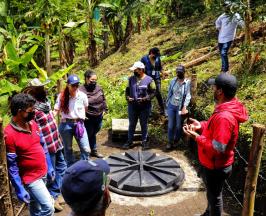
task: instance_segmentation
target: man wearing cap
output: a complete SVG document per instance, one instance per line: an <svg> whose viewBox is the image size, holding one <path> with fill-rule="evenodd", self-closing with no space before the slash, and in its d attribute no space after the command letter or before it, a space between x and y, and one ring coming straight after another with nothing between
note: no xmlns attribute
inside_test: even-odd
<svg viewBox="0 0 266 216"><path fill-rule="evenodd" d="M171 80L169 87L167 100L166 100L168 119L168 143L166 147L166 150L170 150L176 147L181 137L182 129L182 124L181 117L182 115L186 115L188 112L187 108L190 102L191 97L190 90L191 86L190 84L190 80L185 78L185 68L183 65L179 65L176 69L176 76L175 78Z"/></svg>
<svg viewBox="0 0 266 216"><path fill-rule="evenodd" d="M73 138L74 136L76 140L80 149L80 158L83 160L89 160L89 156L90 148L87 133L84 124L84 122L88 105L88 99L86 94L82 92L78 89L80 81L79 77L73 74L68 77L67 81L67 85L63 91L59 95L56 101L54 108L54 116L59 112L61 113L61 121L59 127L59 132L62 137L64 146L64 154L68 167L75 162L75 157L74 157L72 145Z"/></svg>
<svg viewBox="0 0 266 216"><path fill-rule="evenodd" d="M63 179L62 186L62 194L67 204L71 207L72 211L71 216L104 216L106 210L109 206L111 199L110 194L108 188L108 181L107 181L110 168L106 161L102 159L98 159L93 161L78 161L68 168Z"/></svg>
<svg viewBox="0 0 266 216"><path fill-rule="evenodd" d="M158 103L160 107L160 114L164 115L165 113L164 104L163 99L161 93L161 78L160 74L162 70L161 62L160 57L160 50L156 47L149 49L149 54L144 56L141 58L141 62L145 65L145 73L153 79L155 83L156 89L156 96Z"/></svg>
<svg viewBox="0 0 266 216"><path fill-rule="evenodd" d="M233 13L229 10L233 5L234 4L230 1L225 1L223 4L224 12L223 14L219 16L215 23L216 27L216 28L219 32L218 39L218 45L221 57L222 65L221 71L224 72L229 72L228 51L235 37L236 33L237 26L245 27L244 26L244 22L241 18L239 14L237 13L231 14Z"/></svg>
<svg viewBox="0 0 266 216"><path fill-rule="evenodd" d="M55 172L55 177L54 181L47 181L47 188L54 199L55 200L54 205L55 210L59 211L63 210L62 204L64 204L64 201L61 195L60 189L63 176L67 167L64 157L63 152L63 146L61 138L58 129L57 124L52 112L50 102L47 97L47 93L45 89L45 85L49 83L49 81L42 83L39 79L35 78L36 79L31 80L27 87L22 91L31 95L36 99L35 108L35 120L38 125L41 132L43 136L43 140L47 146L50 156Z"/></svg>
<svg viewBox="0 0 266 216"><path fill-rule="evenodd" d="M225 180L230 176L232 169L232 165L234 161L234 149L237 142L239 130L239 124L248 120L248 115L245 107L235 96L237 89L237 81L235 76L226 73L222 73L215 79L210 79L209 82L212 86L214 94L215 106L214 112L208 121L199 122L196 120L190 118L191 123L182 127L185 133L196 141L198 146L198 152L199 160L203 168L203 178L207 191L208 206L203 216L218 216L222 215L223 208L222 191Z"/></svg>
<svg viewBox="0 0 266 216"><path fill-rule="evenodd" d="M134 63L134 65L129 69L134 72L133 76L129 77L129 81L126 90L126 99L128 103L128 113L129 123L128 136L128 140L126 144L124 144L123 148L127 149L132 146L136 125L139 118L140 122L142 135L142 148L145 149L149 148L147 140L148 136L148 120L150 112L151 106L151 100L155 95L154 83L152 78L144 73L145 65L139 61Z"/></svg>

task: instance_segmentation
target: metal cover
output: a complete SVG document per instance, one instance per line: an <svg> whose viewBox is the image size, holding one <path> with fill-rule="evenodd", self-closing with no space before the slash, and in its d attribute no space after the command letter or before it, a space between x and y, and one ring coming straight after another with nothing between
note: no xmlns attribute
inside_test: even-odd
<svg viewBox="0 0 266 216"><path fill-rule="evenodd" d="M156 154L149 151L131 151L123 153L111 155L107 160L110 166L111 170L109 175L111 180L110 181L109 189L114 192L124 195L133 196L151 196L164 194L177 189L183 183L185 176L184 172L180 166L175 160L170 157Z"/></svg>

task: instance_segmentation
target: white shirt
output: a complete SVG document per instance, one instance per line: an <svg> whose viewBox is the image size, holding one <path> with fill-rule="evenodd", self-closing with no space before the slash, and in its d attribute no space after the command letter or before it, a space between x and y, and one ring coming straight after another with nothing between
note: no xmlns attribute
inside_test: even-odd
<svg viewBox="0 0 266 216"><path fill-rule="evenodd" d="M216 29L218 29L219 30L218 43L226 43L234 40L236 33L237 26L239 25L242 27L244 27L244 21L243 21L238 13L235 13L232 17L224 13L223 14L219 16L215 23L216 25Z"/></svg>
<svg viewBox="0 0 266 216"><path fill-rule="evenodd" d="M74 98L72 97L69 98L69 112L68 114L64 113L61 109L61 113L62 119L67 119L65 118L72 119L81 119L85 120L86 115L85 112L85 108L88 107L88 99L86 94L78 90L77 91L76 95ZM55 110L60 110L60 101L61 93L59 94L54 107Z"/></svg>

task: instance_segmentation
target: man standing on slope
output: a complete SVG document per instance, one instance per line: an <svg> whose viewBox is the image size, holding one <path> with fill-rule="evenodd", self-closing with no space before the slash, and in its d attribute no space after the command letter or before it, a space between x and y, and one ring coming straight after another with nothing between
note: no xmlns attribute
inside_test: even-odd
<svg viewBox="0 0 266 216"><path fill-rule="evenodd" d="M234 150L238 138L239 128L239 124L247 121L248 117L246 109L244 106L235 96L237 88L237 81L235 76L226 73L222 73L215 79L210 79L209 82L213 87L214 95L214 99L216 104L214 112L208 121L199 122L195 119L191 119L191 124L183 126L183 129L185 133L196 141L198 146L198 154L200 162L203 168L203 179L206 186L207 192L208 207L202 216L221 216L223 209L222 191L225 180L229 177L232 171L232 165L234 161Z"/></svg>
<svg viewBox="0 0 266 216"><path fill-rule="evenodd" d="M224 72L229 72L228 51L235 37L236 33L237 26L239 25L244 28L244 22L241 18L239 14L237 13L232 14L230 10L232 3L229 1L225 1L223 5L224 9L224 13L218 17L218 18L215 23L216 27L216 28L219 32L218 39L218 45L221 57L222 65L221 71Z"/></svg>
<svg viewBox="0 0 266 216"><path fill-rule="evenodd" d="M153 79L155 83L156 89L156 96L158 103L160 107L160 114L163 115L165 114L164 104L163 99L161 93L161 79L160 74L162 70L161 62L160 57L160 50L156 47L149 49L149 54L144 56L141 58L141 62L145 65L145 73Z"/></svg>

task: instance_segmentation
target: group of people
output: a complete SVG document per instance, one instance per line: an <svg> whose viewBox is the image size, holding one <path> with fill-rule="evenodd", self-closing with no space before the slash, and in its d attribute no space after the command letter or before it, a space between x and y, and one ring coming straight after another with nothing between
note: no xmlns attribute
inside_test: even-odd
<svg viewBox="0 0 266 216"><path fill-rule="evenodd" d="M10 106L12 117L10 122L4 130L4 135L7 152L8 170L10 179L15 189L18 199L29 204L30 216L49 216L54 214L54 210L62 210L65 202L71 207L73 216L103 216L111 201L110 194L108 190L108 175L110 168L97 149L96 135L100 130L104 114L108 111L103 90L97 83L97 76L94 72L89 70L84 75L85 83L81 86L79 77L75 75L68 76L65 89L58 96L53 111L48 99L45 87L46 83L42 83L37 79L33 79L23 91L12 98ZM126 99L128 103L128 116L129 120L128 141L122 146L127 149L132 146L137 121L140 120L143 150L149 148L148 141L148 120L152 109L151 101L153 97L157 97L161 115L168 115L168 142L166 146L167 151L176 148L182 132L194 139L198 146L198 156L203 169L203 180L206 185L208 205L202 216L221 216L223 207L222 196L223 184L230 174L234 160L234 149L238 137L239 123L245 122L248 118L246 109L235 96L237 89L237 79L228 73L222 73L215 79L208 80L214 91L215 110L209 120L201 122L191 118L183 126L181 117L188 112L187 108L190 101L190 80L185 77L185 67L179 64L176 69L176 76L170 81L166 103L164 103L161 91L161 75L162 69L159 49L155 47L150 50L148 54L130 68L135 74L130 76L126 90ZM229 72L227 53L234 37L236 26L242 21L237 17L229 22L226 12L217 19L216 26L219 31L219 46L222 58L222 72ZM80 150L80 160L76 162L72 146L73 136L76 140ZM58 114L62 116L58 127L55 118ZM232 32L231 36L226 36L226 32ZM229 5L225 3L225 9L228 10ZM97 160L90 160L93 155Z"/></svg>
<svg viewBox="0 0 266 216"><path fill-rule="evenodd" d="M101 127L104 113L108 111L103 90L97 83L97 75L92 71L88 70L84 75L85 81L84 85L80 86L80 80L78 76L74 75L68 76L66 86L62 93L59 94L53 110L47 97L45 86L48 82L42 83L36 78L30 81L28 86L22 90L22 93L16 95L12 98L10 106L12 117L10 122L4 130L4 134L7 153L8 168L10 179L15 189L18 199L26 203L29 203L31 215L53 215L54 210L61 211L65 202L61 194L62 183L67 167L70 167L76 161L73 153L72 142L74 136L80 149L80 159L87 161L92 157L102 158L104 156L97 152L96 135ZM58 128L55 118L58 113L62 116Z"/></svg>

